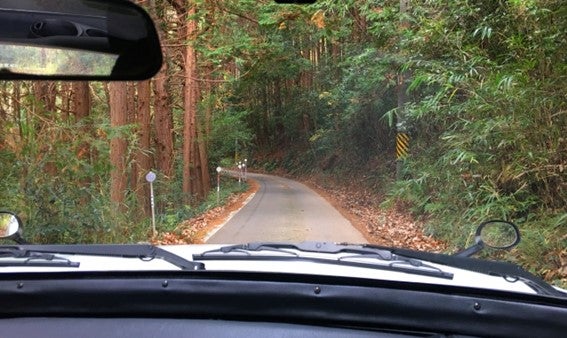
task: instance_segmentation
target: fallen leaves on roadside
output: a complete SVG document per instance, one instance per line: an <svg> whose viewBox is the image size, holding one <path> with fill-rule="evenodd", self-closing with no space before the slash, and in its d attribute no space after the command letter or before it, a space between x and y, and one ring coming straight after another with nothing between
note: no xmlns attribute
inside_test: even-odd
<svg viewBox="0 0 567 338"><path fill-rule="evenodd" d="M191 244L202 243L202 239L206 234L207 230L211 227L224 220L230 212L239 202L246 193L231 195L226 204L222 206L216 207L200 215L180 223L175 231L162 233L158 235L158 237L151 240L151 243L155 245L164 245Z"/></svg>
<svg viewBox="0 0 567 338"><path fill-rule="evenodd" d="M328 201L340 210L342 209L344 215L360 230L364 230L367 238L372 244L391 247L396 247L433 252L443 252L447 246L442 242L430 236L425 235L422 224L414 220L409 213L394 208L385 210L378 205L382 201L373 193L363 188L363 184L351 184L344 186L325 178L323 186L318 178L310 177L305 180L311 187L323 194Z"/></svg>

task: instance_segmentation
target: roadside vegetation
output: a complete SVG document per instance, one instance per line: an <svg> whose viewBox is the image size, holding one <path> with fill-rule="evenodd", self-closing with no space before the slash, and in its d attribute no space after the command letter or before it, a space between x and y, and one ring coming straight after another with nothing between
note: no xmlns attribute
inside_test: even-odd
<svg viewBox="0 0 567 338"><path fill-rule="evenodd" d="M143 177L150 170L157 172L156 191L160 225L171 231L173 224L198 212L214 186L217 166L231 167L248 157L251 168L284 169L291 174L330 176L352 186L353 181L365 186L382 208L397 208L423 223L424 231L447 244L448 252L471 244L475 225L487 219L507 219L519 224L524 237L521 246L505 256L548 280L557 281L567 279L567 8L561 0L495 0L411 1L408 9L400 9L400 1L321 0L310 6L279 5L272 2L251 0L201 1L154 0L143 3L159 25L166 63L156 78L142 83L58 83L4 82L0 84L0 190L0 207L20 213L27 225L26 232L34 242L112 242L144 240L149 219L148 186ZM403 129L410 137L409 151L396 175L396 133Z"/></svg>

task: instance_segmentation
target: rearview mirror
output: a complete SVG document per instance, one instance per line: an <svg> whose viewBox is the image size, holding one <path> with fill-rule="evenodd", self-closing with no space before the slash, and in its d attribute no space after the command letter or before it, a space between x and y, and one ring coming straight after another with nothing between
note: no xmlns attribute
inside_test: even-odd
<svg viewBox="0 0 567 338"><path fill-rule="evenodd" d="M55 1L35 0L0 0L0 79L126 80L140 80L149 78L159 71L162 63L162 54L158 36L152 21L146 12L138 6L126 0L59 0Z"/></svg>

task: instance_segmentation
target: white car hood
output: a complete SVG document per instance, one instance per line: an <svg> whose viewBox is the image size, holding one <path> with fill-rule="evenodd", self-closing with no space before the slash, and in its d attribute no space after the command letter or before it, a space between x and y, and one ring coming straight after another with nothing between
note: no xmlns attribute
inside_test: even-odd
<svg viewBox="0 0 567 338"><path fill-rule="evenodd" d="M439 269L444 272L453 274L453 279L427 276L397 271L389 271L385 269L339 265L335 263L342 254L333 254L309 252L301 252L301 256L318 259L315 261L295 259L285 260L253 260L247 259L245 254L238 254L244 259L218 260L203 260L207 271L256 272L301 274L346 277L429 284L455 286L536 294L534 290L520 280L509 280L499 276L494 276L433 263L424 262L428 265ZM173 271L182 269L164 260L157 258L149 260L134 258L56 254L75 262L80 262L80 267L76 268L68 267L52 267L18 266L0 267L0 273L15 272L48 272L63 271L68 272L101 271ZM182 257L188 260L192 260L193 254L200 254L226 245L176 245L160 246L160 248ZM362 262L386 266L391 262L375 259L363 258ZM254 252L254 256L263 255L279 255L275 251ZM329 264L321 263L321 259L329 259ZM6 260L11 258L0 258L0 260ZM285 257L291 255L279 254Z"/></svg>

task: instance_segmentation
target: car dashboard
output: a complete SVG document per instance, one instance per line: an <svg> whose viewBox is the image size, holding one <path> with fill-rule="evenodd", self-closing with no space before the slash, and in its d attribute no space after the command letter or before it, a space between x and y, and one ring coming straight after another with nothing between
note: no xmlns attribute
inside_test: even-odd
<svg viewBox="0 0 567 338"><path fill-rule="evenodd" d="M52 273L48 274L26 273L6 274L0 284L0 296L5 305L0 310L0 331L3 337L180 337L189 336L242 337L340 337L429 337L433 336L556 337L567 331L567 303L565 299L525 294L516 294L447 286L295 274L215 272L208 271L190 272L127 272Z"/></svg>

